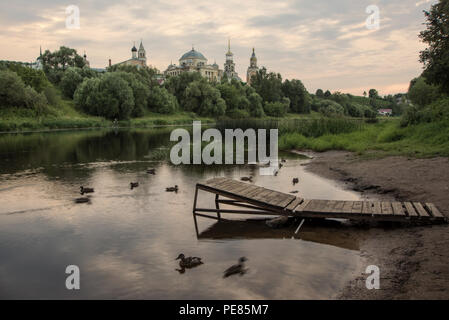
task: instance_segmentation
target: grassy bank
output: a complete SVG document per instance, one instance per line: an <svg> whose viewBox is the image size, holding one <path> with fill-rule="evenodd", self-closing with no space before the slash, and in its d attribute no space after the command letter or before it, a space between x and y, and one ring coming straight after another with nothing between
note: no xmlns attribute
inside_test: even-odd
<svg viewBox="0 0 449 320"><path fill-rule="evenodd" d="M279 149L284 150L296 149L305 150L321 151L334 150L344 150L356 152L367 157L378 157L390 155L401 155L417 157L449 156L449 121L444 121L429 123L423 123L416 125L403 128L399 126L399 119L387 121L383 121L375 124L365 124L362 129L348 133L332 134L328 134L317 137L307 137L298 133L287 133L280 136L279 143Z"/></svg>
<svg viewBox="0 0 449 320"><path fill-rule="evenodd" d="M16 132L82 128L99 128L110 127L113 125L112 121L99 117L90 116L76 110L72 101L66 100L60 100L57 107L50 106L44 114L38 114L33 110L22 108L0 108L0 132ZM210 123L215 121L211 118L199 117L192 113L183 112L171 115L165 115L149 113L142 117L123 121L119 121L118 126L123 127L136 127L140 128L165 125L178 125L191 124L193 120L200 120L205 123Z"/></svg>

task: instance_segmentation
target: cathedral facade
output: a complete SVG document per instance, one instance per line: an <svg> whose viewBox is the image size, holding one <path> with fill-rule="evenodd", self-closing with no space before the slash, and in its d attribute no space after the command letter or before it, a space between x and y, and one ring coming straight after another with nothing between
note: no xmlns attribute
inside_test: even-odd
<svg viewBox="0 0 449 320"><path fill-rule="evenodd" d="M238 75L238 74L235 70L235 64L233 60L233 54L230 49L230 40L228 40L228 50L226 54L226 60L224 66L224 72L229 82L233 79L240 81L242 81L241 80Z"/></svg>
<svg viewBox="0 0 449 320"><path fill-rule="evenodd" d="M203 54L195 50L192 46L192 49L181 56L179 60L179 65L171 64L167 68L164 73L165 76L176 76L184 72L190 72L194 71L199 72L202 76L206 78L210 81L220 81L222 77L223 72L216 63L212 64L207 64L208 60L204 56Z"/></svg>

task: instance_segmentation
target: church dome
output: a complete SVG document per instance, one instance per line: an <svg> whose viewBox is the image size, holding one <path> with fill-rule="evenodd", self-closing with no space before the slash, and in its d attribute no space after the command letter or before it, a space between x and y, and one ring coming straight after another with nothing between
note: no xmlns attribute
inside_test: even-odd
<svg viewBox="0 0 449 320"><path fill-rule="evenodd" d="M180 60L189 59L198 59L207 60L200 52L196 51L192 48L192 50L184 54L180 59Z"/></svg>
<svg viewBox="0 0 449 320"><path fill-rule="evenodd" d="M137 49L134 45L133 48L130 50L133 52L137 52Z"/></svg>

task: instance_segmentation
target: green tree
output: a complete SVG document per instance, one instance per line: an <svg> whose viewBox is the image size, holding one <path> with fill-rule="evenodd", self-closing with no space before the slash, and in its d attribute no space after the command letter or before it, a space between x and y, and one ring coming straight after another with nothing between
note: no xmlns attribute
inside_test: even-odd
<svg viewBox="0 0 449 320"><path fill-rule="evenodd" d="M423 77L421 77L412 80L409 88L408 95L410 99L413 104L418 106L423 107L437 100L440 96L438 87L428 84Z"/></svg>
<svg viewBox="0 0 449 320"><path fill-rule="evenodd" d="M259 94L258 95L255 91L248 96L249 106L249 111L251 116L253 117L260 118L264 116L265 114L262 103L263 103L263 101Z"/></svg>
<svg viewBox="0 0 449 320"><path fill-rule="evenodd" d="M420 37L424 43L428 45L428 48L420 52L420 60L424 65L425 69L423 75L429 83L441 87L444 93L449 93L449 0L441 0L437 3L432 5L430 11L423 11L427 20L426 25L426 29L420 33Z"/></svg>
<svg viewBox="0 0 449 320"><path fill-rule="evenodd" d="M287 98L283 98L282 101L270 102L265 103L264 110L267 115L274 117L284 117L287 113L289 108L290 102L291 101Z"/></svg>
<svg viewBox="0 0 449 320"><path fill-rule="evenodd" d="M283 96L282 87L282 78L280 74L272 72L268 73L266 68L262 67L264 68L259 69L257 73L252 77L251 85L262 98L266 102L272 102L281 101Z"/></svg>
<svg viewBox="0 0 449 320"><path fill-rule="evenodd" d="M321 89L317 89L316 93L314 94L319 98L324 98L324 91Z"/></svg>
<svg viewBox="0 0 449 320"><path fill-rule="evenodd" d="M375 89L370 89L368 94L369 96L369 98L379 98L378 91Z"/></svg>
<svg viewBox="0 0 449 320"><path fill-rule="evenodd" d="M290 102L290 111L297 113L310 113L310 103L311 99L309 94L303 84L300 80L293 79L290 81L286 79L282 85L282 92L285 97L289 98Z"/></svg>
<svg viewBox="0 0 449 320"><path fill-rule="evenodd" d="M164 85L167 90L176 97L181 108L184 108L185 91L189 84L195 81L198 81L202 79L201 75L197 72L184 72L177 76L171 76L165 81Z"/></svg>
<svg viewBox="0 0 449 320"><path fill-rule="evenodd" d="M43 68L45 73L50 81L54 83L59 84L65 70L70 67L75 67L82 68L85 66L85 62L83 58L79 55L75 49L69 48L62 45L59 50L52 52L46 50L42 56Z"/></svg>
<svg viewBox="0 0 449 320"><path fill-rule="evenodd" d="M332 96L331 92L329 90L326 90L325 94L324 92L324 98L328 99L329 98Z"/></svg>
<svg viewBox="0 0 449 320"><path fill-rule="evenodd" d="M176 112L178 108L178 104L177 100L175 96L168 92L168 90L162 87L155 86L151 89L149 98L148 99L148 104L149 110L155 112L165 114L170 114Z"/></svg>
<svg viewBox="0 0 449 320"><path fill-rule="evenodd" d="M225 114L226 108L226 103L221 97L219 90L211 86L205 78L201 78L200 80L194 81L189 84L185 90L184 99L184 103L186 110L195 112L199 115L204 116L220 116Z"/></svg>
<svg viewBox="0 0 449 320"><path fill-rule="evenodd" d="M86 78L81 85L79 85L74 95L75 106L82 108L86 112L92 115L101 116L111 119L127 119L132 114L134 106L134 99L133 92L127 81L125 81L118 73L107 73L99 78Z"/></svg>

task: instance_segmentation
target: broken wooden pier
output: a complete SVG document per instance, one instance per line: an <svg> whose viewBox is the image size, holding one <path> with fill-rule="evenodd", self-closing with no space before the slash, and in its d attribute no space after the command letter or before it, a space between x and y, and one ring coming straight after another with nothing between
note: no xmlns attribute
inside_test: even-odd
<svg viewBox="0 0 449 320"><path fill-rule="evenodd" d="M411 221L446 222L447 218L441 213L433 203L409 202L369 201L346 201L305 199L296 196L228 178L218 177L196 185L193 209L193 215L221 220L221 214L278 215L306 218L331 218L357 220L390 221ZM215 195L215 208L197 208L198 193L201 190ZM220 205L226 205L237 208L230 209L224 208ZM209 214L215 213L216 217Z"/></svg>

